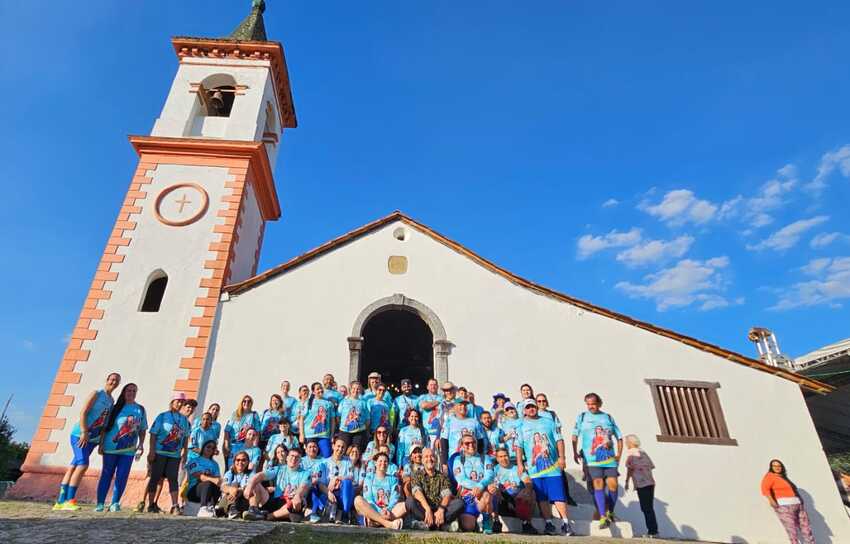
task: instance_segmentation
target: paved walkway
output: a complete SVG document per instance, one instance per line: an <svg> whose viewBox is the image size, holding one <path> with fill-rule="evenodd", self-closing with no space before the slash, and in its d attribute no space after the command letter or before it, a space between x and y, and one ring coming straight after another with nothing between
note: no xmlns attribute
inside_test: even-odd
<svg viewBox="0 0 850 544"><path fill-rule="evenodd" d="M432 544L447 544L455 542L532 542L540 544L565 541L563 537L530 537L519 535L502 535L498 537L469 534L410 532L393 533L378 529L344 528L327 525L315 526L265 522L251 522L129 513L94 513L90 505L77 512L52 512L50 504L16 501L0 501L0 543L7 544L51 543L66 544L70 542L140 544L343 544L409 544L420 541ZM626 541L621 539L580 537L575 540L584 544L610 544ZM629 542L659 542L629 538Z"/></svg>

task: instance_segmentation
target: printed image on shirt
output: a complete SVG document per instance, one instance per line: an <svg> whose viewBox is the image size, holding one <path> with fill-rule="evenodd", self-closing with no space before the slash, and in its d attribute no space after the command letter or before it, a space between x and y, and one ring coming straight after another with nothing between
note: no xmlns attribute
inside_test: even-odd
<svg viewBox="0 0 850 544"><path fill-rule="evenodd" d="M622 437L620 431L613 419L609 414L602 412L593 413L589 412L583 412L578 417L572 434L577 436L581 447L581 452L588 466L605 467L614 467L618 466L617 455L618 440Z"/></svg>
<svg viewBox="0 0 850 544"><path fill-rule="evenodd" d="M143 408L137 404L133 403L124 406L116 417L114 422L111 428L106 430L103 444L105 453L116 454L128 454L132 455L136 449L140 432L147 430L147 422L145 413Z"/></svg>

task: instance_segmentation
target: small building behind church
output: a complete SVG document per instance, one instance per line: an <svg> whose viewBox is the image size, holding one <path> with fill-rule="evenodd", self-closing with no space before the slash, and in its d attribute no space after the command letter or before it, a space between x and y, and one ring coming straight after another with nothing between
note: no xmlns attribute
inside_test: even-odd
<svg viewBox="0 0 850 544"><path fill-rule="evenodd" d="M808 506L818 542L850 542L850 526L800 388L815 396L833 390L828 384L574 298L515 275L402 212L393 212L263 273L257 270L266 224L282 216L274 172L283 139L297 124L284 47L265 35L261 2L231 36L222 39L178 37L171 40L179 67L151 134L129 138L140 157L57 373L13 497L52 497L71 454L68 436L86 397L113 370L135 384L151 418L166 407L173 392L184 392L204 405L220 402L223 421L246 393L260 410L285 378L294 385L310 384L329 371L341 382L361 379L376 369L390 385L410 377L421 392L429 377L465 385L484 405L497 390L515 393L524 381L546 394L568 433L588 391L598 393L624 433L637 433L657 466L656 508L662 536L723 542L786 543L785 533L758 488L771 457L785 461ZM625 524L644 527L636 495L624 493L619 512ZM137 500L145 472L144 460L135 463L127 503ZM92 495L100 458L95 456L79 496ZM568 462L575 486L582 487L580 467Z"/></svg>

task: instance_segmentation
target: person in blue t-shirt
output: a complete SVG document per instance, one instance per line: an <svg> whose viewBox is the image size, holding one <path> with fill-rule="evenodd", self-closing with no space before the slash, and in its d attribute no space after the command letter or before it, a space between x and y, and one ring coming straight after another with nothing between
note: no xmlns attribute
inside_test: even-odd
<svg viewBox="0 0 850 544"><path fill-rule="evenodd" d="M366 475L363 481L361 495L355 498L354 505L357 512L365 518L367 526L377 526L395 530L401 530L406 511L405 504L401 499L399 482L396 476L388 473L389 457L386 453L380 452L374 456L375 472Z"/></svg>
<svg viewBox="0 0 850 544"><path fill-rule="evenodd" d="M217 430L213 425L212 415L208 412L204 412L199 420L199 424L194 426L190 434L187 459L190 459L201 454L201 450L204 444L209 441L217 442L218 436Z"/></svg>
<svg viewBox="0 0 850 544"><path fill-rule="evenodd" d="M406 415L409 410L418 410L417 396L412 394L412 381L406 378L401 380L400 384L401 392L393 401L393 406L397 421L396 429L400 429L407 425Z"/></svg>
<svg viewBox="0 0 850 544"><path fill-rule="evenodd" d="M410 454L414 447L424 448L429 446L428 436L420 424L420 418L419 414L416 410L411 408L407 411L406 425L399 430L397 441L397 465L402 468L408 463Z"/></svg>
<svg viewBox="0 0 850 544"><path fill-rule="evenodd" d="M247 434L242 451L246 452L249 458L249 469L253 474L262 470L264 458L262 449L258 445L259 433L253 429L248 429Z"/></svg>
<svg viewBox="0 0 850 544"><path fill-rule="evenodd" d="M307 471L301 468L301 453L299 449L293 449L288 452L286 465L267 469L252 476L246 486L246 494L249 498L250 508L242 514L242 518L250 521L266 519L272 521L280 521L291 520L290 515L300 513L303 509L305 504L310 485L310 477ZM274 490L271 495L263 485L264 480L274 482Z"/></svg>
<svg viewBox="0 0 850 544"><path fill-rule="evenodd" d="M295 416L294 411L298 401L298 399L290 395L291 385L288 380L281 381L280 391L281 391L280 395L282 399L285 419L289 420L294 426L295 422Z"/></svg>
<svg viewBox="0 0 850 544"><path fill-rule="evenodd" d="M439 385L436 379L428 379L427 386L427 393L417 398L417 407L420 413L423 426L430 438L432 443L436 445L439 441L441 417L441 410L442 398L439 394Z"/></svg>
<svg viewBox="0 0 850 544"><path fill-rule="evenodd" d="M139 460L144 450L143 445L148 424L144 407L135 402L138 389L136 384L130 383L124 386L115 405L111 411L105 427L105 432L99 446L99 451L103 457L103 464L97 488L97 501L95 511L103 511L107 493L114 476L114 484L112 494L112 503L108 509L113 512L120 511L120 501L125 489L134 457Z"/></svg>
<svg viewBox="0 0 850 544"><path fill-rule="evenodd" d="M230 519L235 519L240 517L250 506L246 495L247 485L251 475L248 469L249 459L247 454L243 451L234 455L233 465L225 472L221 486L221 492L225 499L223 507L225 511L225 515Z"/></svg>
<svg viewBox="0 0 850 544"><path fill-rule="evenodd" d="M279 433L272 435L272 436L266 446L265 452L268 460L272 460L275 449L278 445L282 445L288 450L300 447L300 444L297 437L291 433L291 423L286 419L281 419L278 423Z"/></svg>
<svg viewBox="0 0 850 544"><path fill-rule="evenodd" d="M223 451L227 465L231 465L233 456L243 449L248 430L253 429L259 432L261 423L259 415L253 409L253 400L250 395L246 395L241 399L240 404L227 421L224 430Z"/></svg>
<svg viewBox="0 0 850 544"><path fill-rule="evenodd" d="M390 428L390 419L392 403L391 400L386 400L386 386L383 384L377 384L375 392L376 394L367 400L367 405L369 409L369 430L374 435L376 429L381 426Z"/></svg>
<svg viewBox="0 0 850 544"><path fill-rule="evenodd" d="M200 503L201 507L197 517L215 517L215 505L221 494L221 488L222 480L218 463L213 458L217 449L215 440L209 440L201 447L201 454L187 461L185 469L188 475L188 492L187 496L189 501Z"/></svg>
<svg viewBox="0 0 850 544"><path fill-rule="evenodd" d="M312 514L308 520L312 523L318 522L326 508L329 521L350 524L354 498L355 494L354 473L351 461L346 454L346 448L345 441L338 435L333 442L333 449L331 457L323 460L320 467L318 480L311 493ZM337 512L341 512L341 520L336 520Z"/></svg>
<svg viewBox="0 0 850 544"><path fill-rule="evenodd" d="M357 380L350 384L348 395L340 401L338 408L339 434L346 443L346 448L351 444L357 445L360 451L364 450L368 441L369 408L366 401L362 399L362 385Z"/></svg>
<svg viewBox="0 0 850 544"><path fill-rule="evenodd" d="M270 396L269 408L265 409L260 418L260 440L258 445L262 448L265 448L270 438L278 432L278 422L286 416L282 396L275 394Z"/></svg>
<svg viewBox="0 0 850 544"><path fill-rule="evenodd" d="M522 522L522 534L539 534L531 523L535 498L531 479L526 472L519 473L516 466L511 462L509 453L506 448L502 447L496 450L496 458L497 464L494 471L494 481L487 487L493 497L494 511L494 532L499 533L503 528L498 516L518 517Z"/></svg>
<svg viewBox="0 0 850 544"><path fill-rule="evenodd" d="M517 409L514 404L509 402L505 404L504 410L498 426L503 430L505 447L508 449L512 462L516 462L516 451L517 441L520 436L520 428L523 420L518 417Z"/></svg>
<svg viewBox="0 0 850 544"><path fill-rule="evenodd" d="M381 383L381 374L377 372L372 372L368 375L367 384L367 388L362 396L364 400L368 401L377 396L383 399L388 405L392 405L392 395L390 391L385 388L384 389L382 394L378 395L377 391L378 387Z"/></svg>
<svg viewBox="0 0 850 544"><path fill-rule="evenodd" d="M330 438L335 434L336 410L331 402L323 398L324 388L321 383L316 382L311 385L312 393L307 402L305 412L299 417L300 441L305 444L309 441L315 441L319 447L322 458L330 457L331 451L331 443Z"/></svg>
<svg viewBox="0 0 850 544"><path fill-rule="evenodd" d="M72 429L70 436L70 441L73 454L72 460L61 481L59 494L52 510L64 510L75 511L80 509L75 498L78 486L88 468L90 455L98 445L111 409L113 404L112 392L120 385L121 377L119 373L110 373L102 390L94 391L88 396L83 404L79 420Z"/></svg>
<svg viewBox="0 0 850 544"><path fill-rule="evenodd" d="M337 384L333 375L329 373L323 376L322 384L324 389L323 399L330 401L336 409L344 396L337 389Z"/></svg>
<svg viewBox="0 0 850 544"><path fill-rule="evenodd" d="M593 482L594 498L600 517L600 528L607 528L614 519L614 513L618 492L618 467L623 448L622 434L611 416L601 411L602 399L597 393L588 393L584 398L587 410L578 415L572 434L574 460L578 463L583 461Z"/></svg>
<svg viewBox="0 0 850 544"><path fill-rule="evenodd" d="M484 411L484 407L475 404L475 394L471 391L467 391L466 398L468 402L467 409L467 415L473 419L480 420L481 416Z"/></svg>
<svg viewBox="0 0 850 544"><path fill-rule="evenodd" d="M485 436L485 454L495 458L496 451L500 448L504 447L504 431L496 425L490 411L483 411L479 419Z"/></svg>
<svg viewBox="0 0 850 544"><path fill-rule="evenodd" d="M516 448L517 469L520 473L526 471L531 478L541 514L545 521L545 535L572 534L572 529L569 521L566 501L567 495L563 473L565 466L565 449L563 437L551 419L539 417L537 405L533 402L527 402L524 406L524 415ZM557 509L563 522L560 531L554 527L551 508L552 504Z"/></svg>
<svg viewBox="0 0 850 544"><path fill-rule="evenodd" d="M169 410L158 415L150 429L150 450L148 454L148 461L150 465L150 477L146 489L148 496L148 513L160 513L155 497L157 486L162 478L167 478L169 485L169 490L172 501L171 513L179 513L178 498L178 473L181 462L181 458L185 458L190 428L188 420L179 412L187 400L184 393L176 393L170 403Z"/></svg>
<svg viewBox="0 0 850 544"><path fill-rule="evenodd" d="M305 385L301 385L298 389L297 396L297 400L294 406L290 420L292 424L292 429L294 435L301 437L299 422L306 412L307 406L310 396L310 388Z"/></svg>
<svg viewBox="0 0 850 544"><path fill-rule="evenodd" d="M478 441L472 433L467 432L462 434L460 441L461 450L449 458L450 478L457 484L458 496L465 502L465 508L459 517L461 527L467 531L475 530L478 516L482 514L482 531L486 534L492 534L493 530L492 521L492 498L487 488L494 478L493 470L495 462L492 457L478 454Z"/></svg>
<svg viewBox="0 0 850 544"><path fill-rule="evenodd" d="M453 454L461 451L461 437L466 434L471 434L476 440L480 441L477 446L477 451L483 451L484 447L484 434L479 422L466 416L467 412L467 401L461 397L457 397L453 403L454 411L454 417L447 417L444 422L440 435L442 463L445 469L448 470L448 458Z"/></svg>

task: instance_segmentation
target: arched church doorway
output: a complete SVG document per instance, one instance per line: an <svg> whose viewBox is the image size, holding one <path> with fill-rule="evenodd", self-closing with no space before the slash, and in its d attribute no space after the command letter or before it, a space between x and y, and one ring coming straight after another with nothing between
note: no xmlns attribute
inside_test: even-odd
<svg viewBox="0 0 850 544"><path fill-rule="evenodd" d="M400 381L406 377L412 380L415 394L424 394L429 379L434 377L434 340L432 331L426 322L414 312L397 309L392 309L377 313L368 320L363 328L359 380L365 385L370 372L379 372L382 376L382 380L395 395L400 389Z"/></svg>

